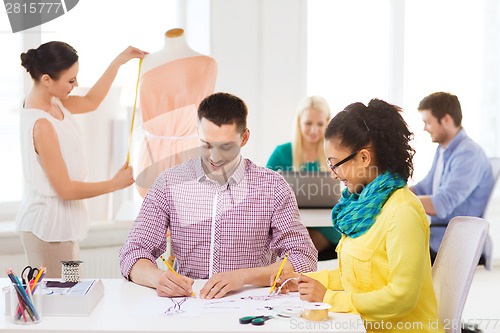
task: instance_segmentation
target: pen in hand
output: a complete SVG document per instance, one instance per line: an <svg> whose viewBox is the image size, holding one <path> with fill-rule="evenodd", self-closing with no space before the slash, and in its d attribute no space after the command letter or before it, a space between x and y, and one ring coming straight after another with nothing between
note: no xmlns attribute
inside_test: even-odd
<svg viewBox="0 0 500 333"><path fill-rule="evenodd" d="M270 296L274 290L276 286L277 281L279 278L281 274L285 264L289 255L287 252L281 264L274 280L274 282L270 290L269 295Z"/></svg>
<svg viewBox="0 0 500 333"><path fill-rule="evenodd" d="M160 255L160 257L165 264L171 272L173 272L176 276L180 277L180 275L179 275L162 255ZM191 292L191 296L196 297L193 291Z"/></svg>

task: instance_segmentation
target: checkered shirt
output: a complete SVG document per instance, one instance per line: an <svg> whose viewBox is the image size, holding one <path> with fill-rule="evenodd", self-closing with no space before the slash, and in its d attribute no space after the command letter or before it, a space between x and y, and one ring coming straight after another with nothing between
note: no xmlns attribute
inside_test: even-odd
<svg viewBox="0 0 500 333"><path fill-rule="evenodd" d="M243 159L226 184L222 185L208 178L203 170L200 157L187 162L165 171L159 176L146 195L138 216L119 255L121 270L124 277L128 278L133 265L141 258L150 259L153 263L166 249L166 232L170 227L173 253L176 258L180 274L197 279L205 279L215 273L239 269L266 266L289 253L289 261L297 272L315 271L317 264L317 251L313 245L306 229L300 221L295 197L291 189L282 176L275 172L256 165L248 159Z"/></svg>

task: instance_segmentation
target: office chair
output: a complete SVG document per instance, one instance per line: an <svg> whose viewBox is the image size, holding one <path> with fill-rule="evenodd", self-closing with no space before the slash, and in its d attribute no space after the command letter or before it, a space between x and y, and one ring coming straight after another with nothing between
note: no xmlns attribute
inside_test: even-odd
<svg viewBox="0 0 500 333"><path fill-rule="evenodd" d="M458 216L452 219L449 223L447 227L432 270L433 283L437 299L438 307L438 316L442 323L447 327L447 333L462 333L461 317L470 287L489 229L489 223L483 218Z"/></svg>
<svg viewBox="0 0 500 333"><path fill-rule="evenodd" d="M495 184L491 193L484 212L483 217L487 220L489 215L492 206L493 206L492 202L493 200L495 189L497 185L500 174L500 158L493 157L489 159L492 166ZM486 269L490 271L492 270L493 254L493 241L490 235L488 234L482 254L482 258L484 259L484 265Z"/></svg>

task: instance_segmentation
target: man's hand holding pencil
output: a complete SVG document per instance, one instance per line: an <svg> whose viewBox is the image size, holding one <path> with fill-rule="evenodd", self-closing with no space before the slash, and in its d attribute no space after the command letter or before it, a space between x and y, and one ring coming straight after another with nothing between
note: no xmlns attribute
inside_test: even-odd
<svg viewBox="0 0 500 333"><path fill-rule="evenodd" d="M158 296L165 297L174 297L191 296L196 297L192 289L193 284L194 280L185 276L182 276L176 272L168 262L161 256L161 258L168 268L168 270L164 271L160 276L156 285L156 289Z"/></svg>
<svg viewBox="0 0 500 333"><path fill-rule="evenodd" d="M287 263L288 257L288 252L282 261L277 273L272 275L270 278L270 282L271 286L269 294L270 295L278 294L282 292L285 293L289 291L297 291L289 288L289 286L282 286L285 280L287 283L289 279L298 277L300 274L294 272L293 266L288 262Z"/></svg>

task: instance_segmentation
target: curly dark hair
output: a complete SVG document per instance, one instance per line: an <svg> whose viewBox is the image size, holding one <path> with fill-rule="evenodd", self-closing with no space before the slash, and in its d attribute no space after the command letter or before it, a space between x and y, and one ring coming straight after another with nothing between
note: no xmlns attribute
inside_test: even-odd
<svg viewBox="0 0 500 333"><path fill-rule="evenodd" d="M339 140L340 145L349 149L353 152L368 146L372 146L375 152L377 167L383 172L388 171L399 174L406 182L413 173L413 158L415 151L409 142L413 139L413 134L408 128L407 124L401 115L402 109L399 107L378 99L372 99L366 107L363 103L354 103L349 105L342 111L337 114L330 122L325 133L325 141Z"/></svg>

